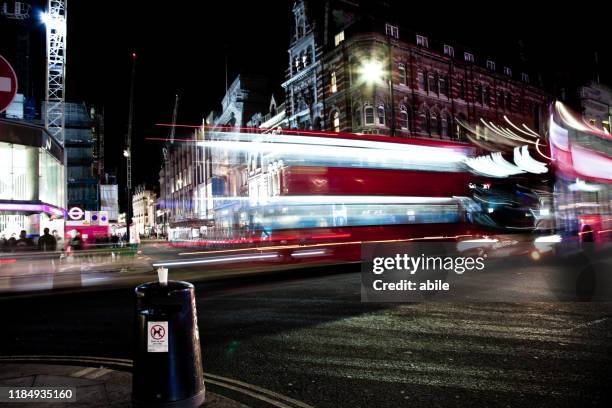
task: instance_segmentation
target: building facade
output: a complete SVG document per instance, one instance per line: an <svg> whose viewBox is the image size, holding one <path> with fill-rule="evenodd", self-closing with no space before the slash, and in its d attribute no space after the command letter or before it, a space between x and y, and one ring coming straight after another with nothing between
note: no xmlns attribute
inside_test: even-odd
<svg viewBox="0 0 612 408"><path fill-rule="evenodd" d="M610 122L612 117L612 88L595 81L592 81L579 88L578 92L579 104L584 118L586 122L598 128L604 129L611 134Z"/></svg>
<svg viewBox="0 0 612 408"><path fill-rule="evenodd" d="M132 198L133 218L132 224L134 225L137 232L140 236L149 236L155 233L156 225L156 208L157 196L155 192L147 189L144 185L141 185L136 188Z"/></svg>
<svg viewBox="0 0 612 408"><path fill-rule="evenodd" d="M44 128L13 121L0 120L0 234L7 239L14 235L18 237L21 230L25 230L29 235L36 236L41 234L46 227L63 234L65 189L64 176L63 149Z"/></svg>
<svg viewBox="0 0 612 408"><path fill-rule="evenodd" d="M482 123L508 126L506 117L514 123L524 124L538 133L543 131L549 96L539 88L533 85L529 73L487 55L480 55L467 48L434 40L423 34L405 29L399 25L391 7L380 6L378 12L372 12L374 1L350 2L328 1L324 15L318 23L316 11L308 12L308 1L297 1L294 6L293 38L289 47L290 63L287 80L283 85L287 92L287 112L290 127L300 129L323 129L328 131L376 134L404 137L464 139L469 127L482 134L487 134L487 127Z"/></svg>
<svg viewBox="0 0 612 408"><path fill-rule="evenodd" d="M67 155L68 208L78 207L85 211L96 211L100 209L99 191L98 164L98 157L94 156L100 154L98 136L103 134L103 118L92 109L90 111L84 103L65 103L65 146Z"/></svg>

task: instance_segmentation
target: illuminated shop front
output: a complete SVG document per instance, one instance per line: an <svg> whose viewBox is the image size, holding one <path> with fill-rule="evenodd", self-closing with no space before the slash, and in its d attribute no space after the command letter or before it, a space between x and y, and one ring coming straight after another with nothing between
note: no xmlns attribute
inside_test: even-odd
<svg viewBox="0 0 612 408"><path fill-rule="evenodd" d="M63 148L42 128L9 121L0 121L0 235L8 239L14 234L18 236L22 229L32 236L40 235L45 228L63 233L65 191L63 157Z"/></svg>

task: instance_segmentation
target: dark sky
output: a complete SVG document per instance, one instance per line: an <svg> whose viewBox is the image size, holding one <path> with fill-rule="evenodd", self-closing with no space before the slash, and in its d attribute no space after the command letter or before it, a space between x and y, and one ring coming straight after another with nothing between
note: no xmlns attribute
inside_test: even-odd
<svg viewBox="0 0 612 408"><path fill-rule="evenodd" d="M106 117L106 166L108 170L117 169L121 184L126 179L122 153L127 124L131 51L138 53L136 87L136 117L133 138L134 185L144 181L155 186L161 161L161 144L145 141L146 137L166 137L169 129L155 127L154 123L171 121L175 92L181 96L178 123L198 124L211 109L218 109L225 89L225 54L229 60L230 83L237 73L259 73L268 76L278 93L286 69L292 0L210 1L99 1L69 0L68 34L67 100L104 104ZM594 52L599 49L601 80L610 83L608 75L612 70L606 12L599 3L576 3L570 6L557 2L487 2L485 6L472 2L418 2L401 0L405 7L403 14L405 25L451 43L459 42L501 57L516 58L521 39L528 61L543 74L549 89L561 79L593 78ZM602 10L599 17L595 10Z"/></svg>

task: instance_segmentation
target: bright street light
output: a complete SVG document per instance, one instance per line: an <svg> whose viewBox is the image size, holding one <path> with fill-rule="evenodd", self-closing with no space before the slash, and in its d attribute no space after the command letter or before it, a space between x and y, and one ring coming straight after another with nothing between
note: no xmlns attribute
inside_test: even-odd
<svg viewBox="0 0 612 408"><path fill-rule="evenodd" d="M362 81L370 83L379 82L383 80L384 74L384 70L382 65L379 61L375 60L369 60L364 62L359 70Z"/></svg>
<svg viewBox="0 0 612 408"><path fill-rule="evenodd" d="M130 153L127 149L123 151L123 156L127 158L128 157L130 156Z"/></svg>
<svg viewBox="0 0 612 408"><path fill-rule="evenodd" d="M55 17L50 14L46 12L41 12L40 17L41 21L50 29L54 29L60 31L65 31L65 21L64 17L60 16Z"/></svg>

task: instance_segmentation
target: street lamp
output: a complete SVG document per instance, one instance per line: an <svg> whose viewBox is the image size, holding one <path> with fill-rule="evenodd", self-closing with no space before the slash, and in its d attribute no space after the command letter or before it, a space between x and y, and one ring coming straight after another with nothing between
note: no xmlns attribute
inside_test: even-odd
<svg viewBox="0 0 612 408"><path fill-rule="evenodd" d="M126 158L130 156L130 154L129 150L125 149L123 151L123 156L126 157Z"/></svg>
<svg viewBox="0 0 612 408"><path fill-rule="evenodd" d="M382 81L385 73L382 65L379 61L375 60L366 60L361 66L358 71L362 82L370 83L370 84Z"/></svg>

